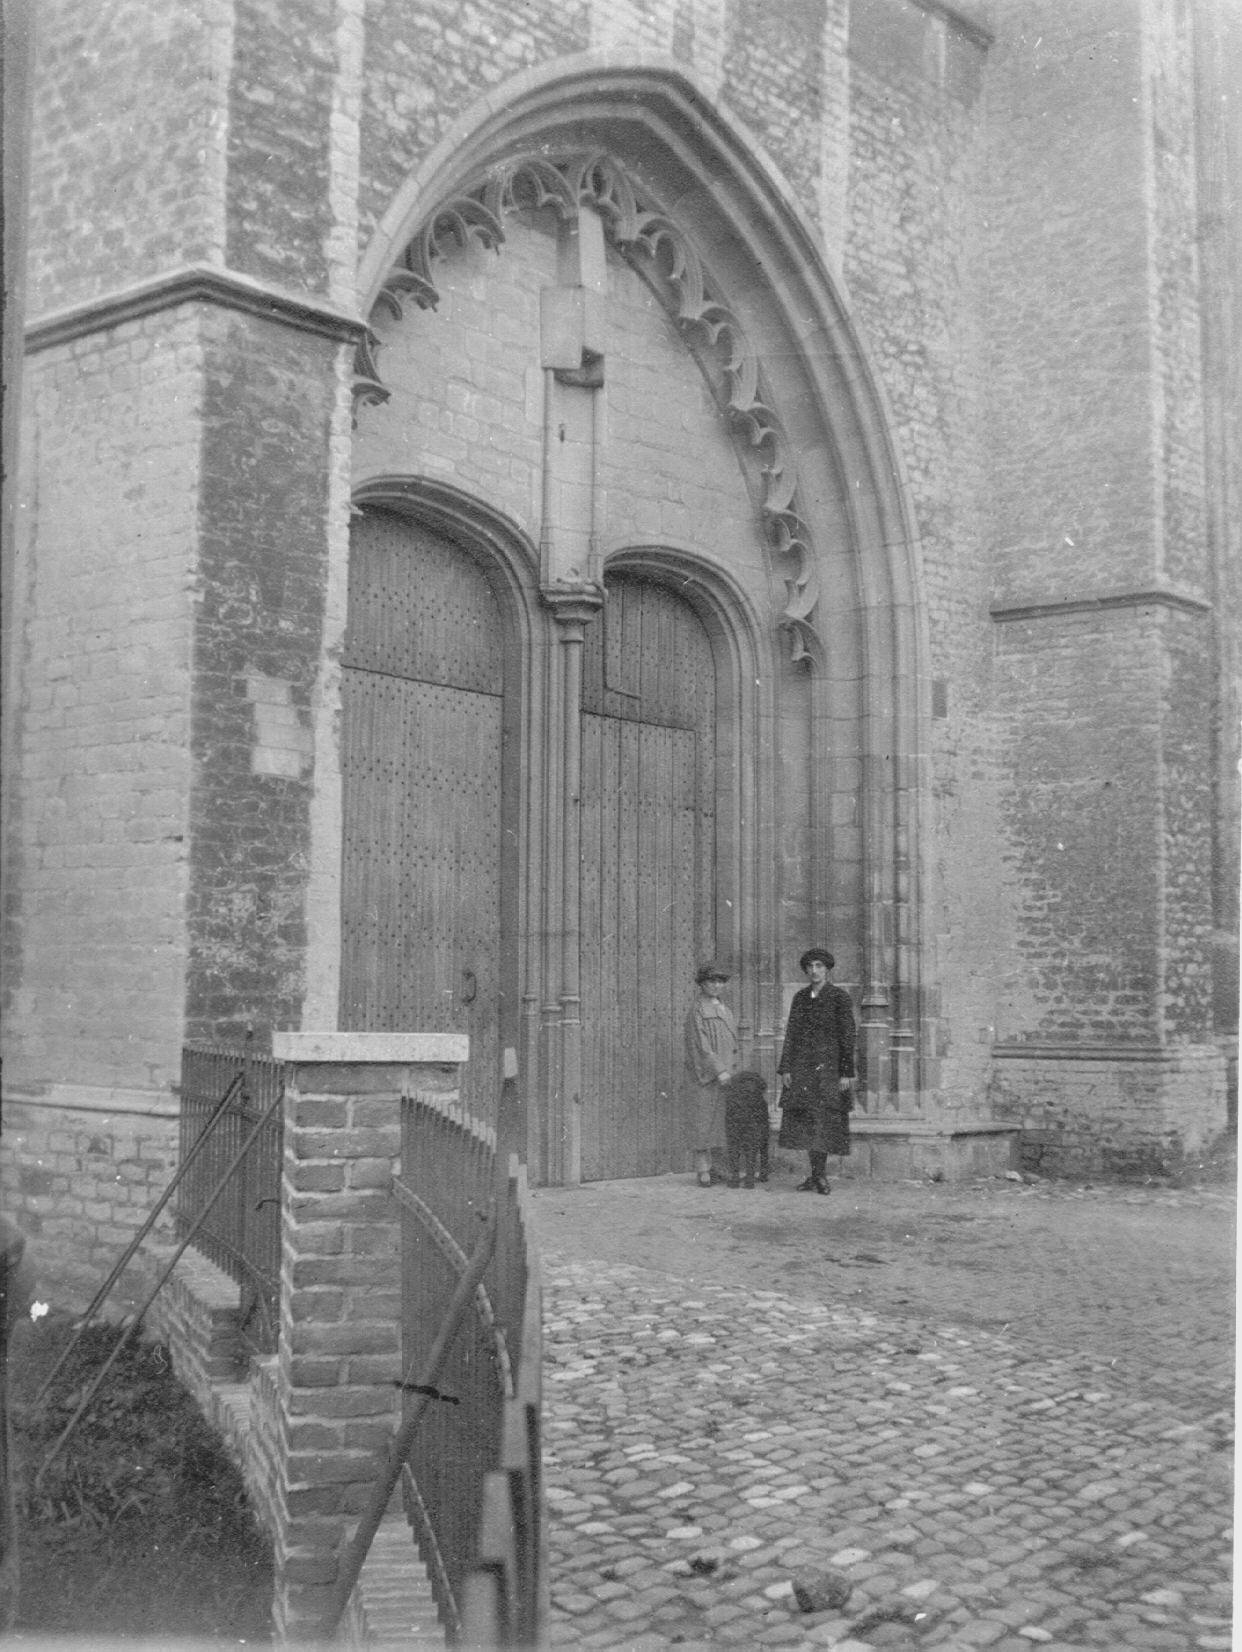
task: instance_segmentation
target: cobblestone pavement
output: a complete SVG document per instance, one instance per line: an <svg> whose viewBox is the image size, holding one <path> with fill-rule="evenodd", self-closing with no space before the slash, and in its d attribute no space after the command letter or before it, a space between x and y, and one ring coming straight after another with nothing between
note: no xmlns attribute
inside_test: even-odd
<svg viewBox="0 0 1242 1652"><path fill-rule="evenodd" d="M545 1261L545 1460L551 1522L552 1645L634 1649L677 1645L993 1648L1230 1648L1233 1188L1129 1189L990 1182L961 1186L837 1182L830 1201L794 1196L785 1185L752 1191L699 1190L674 1177L536 1194ZM819 1610L800 1611L793 1584L809 1585Z"/></svg>

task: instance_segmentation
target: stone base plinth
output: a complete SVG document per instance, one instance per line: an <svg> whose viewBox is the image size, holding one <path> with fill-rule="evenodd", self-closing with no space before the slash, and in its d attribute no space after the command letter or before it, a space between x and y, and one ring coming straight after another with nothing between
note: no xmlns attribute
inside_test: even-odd
<svg viewBox="0 0 1242 1652"><path fill-rule="evenodd" d="M844 1169L857 1178L887 1181L930 1178L951 1183L983 1176L1000 1176L1018 1167L1018 1145L1022 1130L1013 1125L982 1120L950 1125L936 1125L919 1118L872 1119L854 1114L851 1119L851 1150ZM778 1148L773 1134L772 1166L782 1173L806 1173L807 1157L804 1152Z"/></svg>
<svg viewBox="0 0 1242 1652"><path fill-rule="evenodd" d="M927 1177L952 1183L977 1177L1000 1176L1017 1167L1020 1130L1012 1125L983 1120L934 1125L918 1119L872 1119L855 1116L851 1119L851 1162L859 1175L878 1180L898 1180Z"/></svg>

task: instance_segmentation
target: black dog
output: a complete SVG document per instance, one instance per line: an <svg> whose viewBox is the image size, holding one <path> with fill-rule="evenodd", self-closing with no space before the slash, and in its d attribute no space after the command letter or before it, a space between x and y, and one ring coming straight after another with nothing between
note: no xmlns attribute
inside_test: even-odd
<svg viewBox="0 0 1242 1652"><path fill-rule="evenodd" d="M725 1114L726 1140L730 1186L737 1187L743 1171L745 1187L753 1189L757 1175L760 1182L768 1179L770 1125L766 1097L767 1084L760 1074L751 1070L742 1070L734 1074L725 1088L726 1100Z"/></svg>

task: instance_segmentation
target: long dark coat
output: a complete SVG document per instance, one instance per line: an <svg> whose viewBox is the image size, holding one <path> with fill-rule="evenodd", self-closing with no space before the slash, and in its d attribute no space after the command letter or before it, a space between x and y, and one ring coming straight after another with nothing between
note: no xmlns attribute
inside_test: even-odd
<svg viewBox="0 0 1242 1652"><path fill-rule="evenodd" d="M778 1072L790 1074L790 1084L780 1092L782 1119L778 1141L780 1146L838 1155L850 1152L849 1116L852 1100L840 1093L839 1079L854 1076L855 1023L849 994L829 982L814 996L809 986L798 991L792 1000Z"/></svg>

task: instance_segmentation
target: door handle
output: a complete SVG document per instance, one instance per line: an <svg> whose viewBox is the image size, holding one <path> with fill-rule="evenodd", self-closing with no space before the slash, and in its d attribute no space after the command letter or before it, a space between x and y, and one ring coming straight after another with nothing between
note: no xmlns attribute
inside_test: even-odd
<svg viewBox="0 0 1242 1652"><path fill-rule="evenodd" d="M475 1001L478 989L477 978L473 970L466 968L462 970L463 985L460 996L463 1003L468 1005Z"/></svg>

